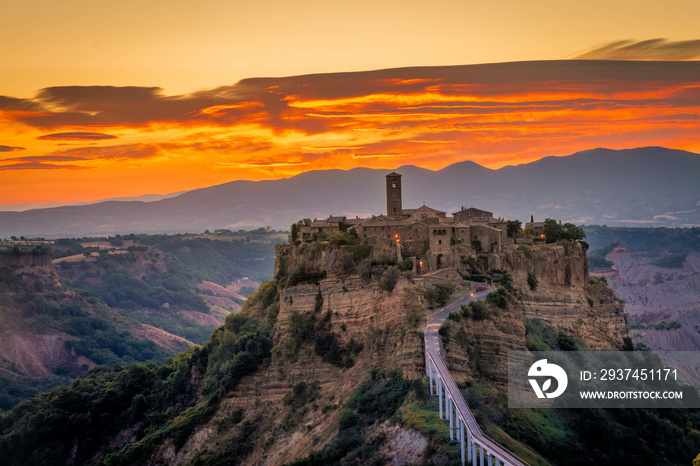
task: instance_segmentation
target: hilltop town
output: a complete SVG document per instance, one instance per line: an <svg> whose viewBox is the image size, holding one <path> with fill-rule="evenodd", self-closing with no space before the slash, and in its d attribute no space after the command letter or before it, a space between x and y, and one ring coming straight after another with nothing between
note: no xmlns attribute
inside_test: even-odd
<svg viewBox="0 0 700 466"><path fill-rule="evenodd" d="M402 175L394 171L386 176L386 214L364 218L349 218L332 215L325 219L315 219L299 227L300 238L303 242L313 240L315 235L354 231L362 244L372 246L372 259L384 255L393 261L400 262L407 258L412 258L414 275L420 275L446 268L455 267L471 258L482 261L484 267L488 269L488 254L499 254L513 249L518 245L545 241L544 222L527 222L523 231L519 220L510 221L494 216L492 212L472 207L464 207L448 216L446 212L424 205L417 208L404 209L402 201Z"/></svg>

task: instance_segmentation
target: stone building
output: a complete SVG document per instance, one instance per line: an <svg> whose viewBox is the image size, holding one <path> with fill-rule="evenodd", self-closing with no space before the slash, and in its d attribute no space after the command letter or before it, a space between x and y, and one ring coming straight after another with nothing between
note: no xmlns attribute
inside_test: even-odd
<svg viewBox="0 0 700 466"><path fill-rule="evenodd" d="M505 248L512 246L512 241L506 241L507 233L507 223L504 219L494 217L492 212L474 208L462 208L450 217L444 212L425 205L412 209L403 209L401 175L395 172L386 175L386 193L387 211L385 215L351 219L345 217L331 216L326 219L314 219L310 226L301 227L301 236L303 240L311 239L314 231L332 233L354 228L362 244L373 246L372 258L383 254L394 260L414 258L414 270L418 274L445 268L458 266L462 261L480 254L499 253Z"/></svg>

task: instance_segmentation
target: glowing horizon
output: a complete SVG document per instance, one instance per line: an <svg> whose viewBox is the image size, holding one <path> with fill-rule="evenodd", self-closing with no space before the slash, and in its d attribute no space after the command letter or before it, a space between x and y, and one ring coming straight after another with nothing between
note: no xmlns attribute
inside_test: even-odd
<svg viewBox="0 0 700 466"><path fill-rule="evenodd" d="M278 179L313 170L365 167L390 169L409 164L435 170L467 159L489 168L530 162L546 156L561 156L598 147L617 149L656 145L700 153L700 62L651 62L553 61L388 70L358 73L244 80L234 85L177 96L164 95L159 88L92 86L68 86L43 89L35 99L4 98L0 105L0 205L74 202L184 191L238 180Z"/></svg>

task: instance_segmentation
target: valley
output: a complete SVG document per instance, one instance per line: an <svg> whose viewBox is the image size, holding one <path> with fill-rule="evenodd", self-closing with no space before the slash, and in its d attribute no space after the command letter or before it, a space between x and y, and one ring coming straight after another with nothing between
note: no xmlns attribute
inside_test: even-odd
<svg viewBox="0 0 700 466"><path fill-rule="evenodd" d="M271 272L266 270L265 259L274 257L274 245L280 236L275 233L222 232L215 235L190 235L154 238L147 235L105 238L14 241L0 258L0 331L3 337L0 343L0 410L7 410L26 396L32 396L53 385L67 383L99 365L129 364L153 360L160 364L193 345L206 342L214 329L222 324L228 314L238 312L245 300Z"/></svg>

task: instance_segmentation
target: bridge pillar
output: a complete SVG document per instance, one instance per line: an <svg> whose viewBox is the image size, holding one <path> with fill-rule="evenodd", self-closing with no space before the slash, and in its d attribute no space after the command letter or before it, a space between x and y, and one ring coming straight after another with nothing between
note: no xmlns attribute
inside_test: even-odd
<svg viewBox="0 0 700 466"><path fill-rule="evenodd" d="M426 357L426 363L427 373L429 380L429 390L430 396L434 396L433 385L434 379L432 363L431 363L430 359Z"/></svg>
<svg viewBox="0 0 700 466"><path fill-rule="evenodd" d="M480 466L484 466L484 449L482 445L480 448Z"/></svg>
<svg viewBox="0 0 700 466"><path fill-rule="evenodd" d="M437 387L439 399L439 410L440 420L444 419L443 416L443 404L442 381L440 377L438 377L437 380Z"/></svg>
<svg viewBox="0 0 700 466"><path fill-rule="evenodd" d="M446 386L443 382L444 395L445 405L446 419L448 419L447 415L447 411L449 404L449 402L448 391Z"/></svg>
<svg viewBox="0 0 700 466"><path fill-rule="evenodd" d="M493 458L493 455L489 454L488 455L488 466L493 466L492 462Z"/></svg>
<svg viewBox="0 0 700 466"><path fill-rule="evenodd" d="M448 395L447 400L447 407L446 405L448 415L447 416L450 434L450 441L453 441L454 434L453 429L453 420L452 405L450 397Z"/></svg>
<svg viewBox="0 0 700 466"><path fill-rule="evenodd" d="M477 443L473 441L472 443L472 466L477 466L477 447L478 447ZM473 440L473 436L472 439Z"/></svg>
<svg viewBox="0 0 700 466"><path fill-rule="evenodd" d="M469 430L467 430L467 446L468 452L467 457L470 462L472 461L472 447L473 439Z"/></svg>
<svg viewBox="0 0 700 466"><path fill-rule="evenodd" d="M465 448L464 429L464 425L461 419L458 419L459 425L459 433L461 448L461 460L462 466L465 466Z"/></svg>

